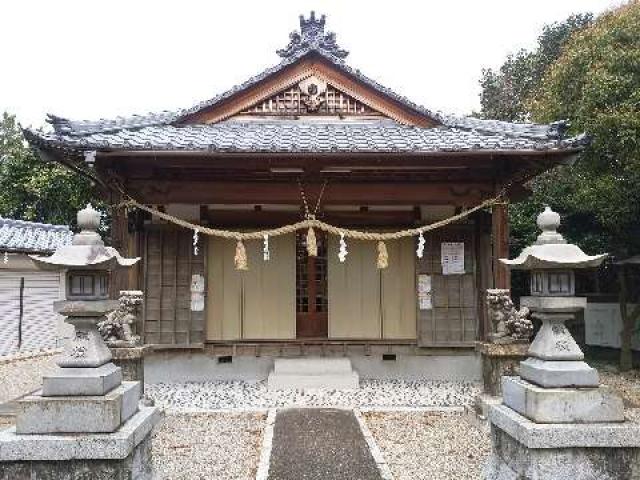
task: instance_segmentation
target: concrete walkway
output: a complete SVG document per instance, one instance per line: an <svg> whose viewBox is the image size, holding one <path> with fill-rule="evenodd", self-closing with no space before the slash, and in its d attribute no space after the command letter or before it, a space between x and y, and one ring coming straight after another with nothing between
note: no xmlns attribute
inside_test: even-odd
<svg viewBox="0 0 640 480"><path fill-rule="evenodd" d="M382 479L353 411L327 408L319 409L290 409L278 411L276 417L268 480L378 480Z"/></svg>

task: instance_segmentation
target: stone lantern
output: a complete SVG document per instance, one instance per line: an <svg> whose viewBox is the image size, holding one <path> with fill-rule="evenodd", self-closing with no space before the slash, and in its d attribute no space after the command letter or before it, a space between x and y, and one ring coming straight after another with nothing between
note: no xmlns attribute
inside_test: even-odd
<svg viewBox="0 0 640 480"><path fill-rule="evenodd" d="M118 307L118 301L108 299L109 273L116 269L129 267L138 262L140 258L124 258L113 248L105 246L97 231L101 215L89 205L78 214L79 233L75 234L71 245L62 247L49 257L31 256L39 269L66 270L66 299L53 303L54 310L66 317L66 321L75 327L75 335L57 362L59 368L44 376L42 389L24 397L17 402L16 426L0 432L0 477L18 480L40 478L133 478L144 480L153 478L150 443L152 429L160 419L157 407L140 404L141 384L137 381L123 381L121 368L111 362L112 356L97 328L107 313Z"/></svg>
<svg viewBox="0 0 640 480"><path fill-rule="evenodd" d="M586 307L586 298L575 296L574 270L600 266L607 254L588 256L577 245L568 244L557 230L560 225L560 216L547 207L538 217L537 224L542 231L534 244L526 248L513 260L501 259L509 268L529 271L531 275L531 296L521 297L521 305L529 309L533 317L542 321L542 326L527 352L528 358L519 364L520 376L502 376L503 403L489 406L488 417L491 427L492 453L485 471L487 480L549 480L569 478L576 480L598 479L607 480L636 478L640 473L640 468L635 459L640 457L640 429L637 424L625 421L622 399L600 384L597 371L584 362L584 355L564 323Z"/></svg>
<svg viewBox="0 0 640 480"><path fill-rule="evenodd" d="M576 245L568 244L557 230L560 224L560 216L548 207L537 217L537 225L542 231L534 244L524 249L518 257L512 260L501 259L503 263L515 270L525 270L530 272L530 296L521 297L521 306L526 307L532 312L532 316L542 321L542 327L528 350L529 358L520 364L520 377L543 387L597 387L599 383L597 371L588 366L584 361L584 355L568 330L564 323L586 307L586 298L575 296L574 269L598 267L608 255L604 254L592 256L587 255Z"/></svg>
<svg viewBox="0 0 640 480"><path fill-rule="evenodd" d="M54 303L54 310L66 317L66 321L75 327L75 336L66 348L64 354L57 362L61 369L57 374L44 379L43 394L54 394L57 389L53 386L60 383L61 378L79 375L85 378L95 375L106 380L98 390L83 393L94 395L104 395L105 389L121 376L120 370L111 363L112 356L97 329L97 323L104 319L105 314L118 308L118 300L108 300L109 284L109 273L116 269L129 267L138 262L139 258L123 258L113 247L106 247L97 231L100 221L100 214L88 204L85 209L78 212L77 219L81 231L73 236L72 245L61 247L48 257L32 256L33 261L42 269L66 270L66 299ZM68 368L83 368L86 370L63 370Z"/></svg>

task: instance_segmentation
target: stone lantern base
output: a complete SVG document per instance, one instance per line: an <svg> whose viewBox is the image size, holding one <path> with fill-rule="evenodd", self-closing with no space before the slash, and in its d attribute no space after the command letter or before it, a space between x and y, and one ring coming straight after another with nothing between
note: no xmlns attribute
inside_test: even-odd
<svg viewBox="0 0 640 480"><path fill-rule="evenodd" d="M39 434L23 435L16 433L15 427L0 432L0 478L14 480L59 480L63 479L120 480L153 480L151 456L151 433L153 428L160 420L161 416L157 408L141 406L136 414L130 418L115 432L98 434L74 433L61 435L49 434Z"/></svg>
<svg viewBox="0 0 640 480"><path fill-rule="evenodd" d="M640 425L631 422L613 423L576 423L570 424L534 423L505 405L494 405L489 408L489 420L491 425L492 447L492 454L485 470L486 480L634 480L640 477Z"/></svg>

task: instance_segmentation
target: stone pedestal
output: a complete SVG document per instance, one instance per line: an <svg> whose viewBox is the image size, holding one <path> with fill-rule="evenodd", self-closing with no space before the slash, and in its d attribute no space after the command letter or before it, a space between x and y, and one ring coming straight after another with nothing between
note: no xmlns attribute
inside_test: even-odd
<svg viewBox="0 0 640 480"><path fill-rule="evenodd" d="M597 371L585 363L583 354L564 325L571 312L582 308L583 299L538 297L528 301L544 324L528 351L529 359L520 363L520 377L503 377L502 382L503 404L488 406L488 413L492 438L492 454L486 469L486 479L491 480L632 480L640 478L640 425L624 421L623 401L606 387L600 386Z"/></svg>
<svg viewBox="0 0 640 480"><path fill-rule="evenodd" d="M624 422L624 409L622 399L610 391L608 387L603 386L591 388L544 388L528 382L519 377L503 377L503 401L505 405L534 422L539 423L589 423Z"/></svg>
<svg viewBox="0 0 640 480"><path fill-rule="evenodd" d="M62 396L46 397L38 392L20 399L17 404L16 434L72 433L110 433L116 430L138 410L138 403L140 399L140 382L124 382L106 394L99 396Z"/></svg>
<svg viewBox="0 0 640 480"><path fill-rule="evenodd" d="M127 420L117 431L107 434L92 434L80 433L60 435L46 434L21 435L16 433L15 427L0 432L0 480L60 480L64 479L119 480L153 480L151 448L151 431L161 418L159 411L154 407L140 407L137 413Z"/></svg>
<svg viewBox="0 0 640 480"><path fill-rule="evenodd" d="M634 423L560 424L543 424L534 422L503 405L489 407L489 420L491 425L492 455L485 469L486 480L635 480L640 478L640 426Z"/></svg>
<svg viewBox="0 0 640 480"><path fill-rule="evenodd" d="M123 379L129 381L139 381L141 385L142 393L144 393L144 357L148 349L148 346L110 346L113 363L122 370Z"/></svg>

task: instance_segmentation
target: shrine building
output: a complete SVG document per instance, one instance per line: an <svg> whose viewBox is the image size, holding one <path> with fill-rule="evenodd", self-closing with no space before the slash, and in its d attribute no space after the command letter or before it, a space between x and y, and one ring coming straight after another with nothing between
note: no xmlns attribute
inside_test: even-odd
<svg viewBox="0 0 640 480"><path fill-rule="evenodd" d="M566 138L567 123L525 124L446 115L434 112L377 83L346 62L348 54L325 29L325 16L300 17L300 30L291 34L289 44L277 52L280 62L237 86L187 109L110 120L78 121L49 115L52 132L25 130L26 138L42 157L88 175L112 206L131 199L143 207L115 208L112 219L112 244L125 256L143 258L136 269L112 282L111 290L140 289L146 297L137 327L144 343L156 351L199 352L210 357L342 355L394 359L398 356L472 356L475 342L484 338L488 330L484 302L487 288L509 288L508 272L497 260L508 256L507 203L528 194L524 184L540 173L573 159L583 147L584 137ZM308 226L282 234L274 229L306 221L314 221L315 251L310 255ZM351 235L352 231L402 234L382 241ZM436 229L414 230L459 215ZM238 237L240 233L269 231L258 238ZM215 229L225 235L209 235L205 228Z"/></svg>

